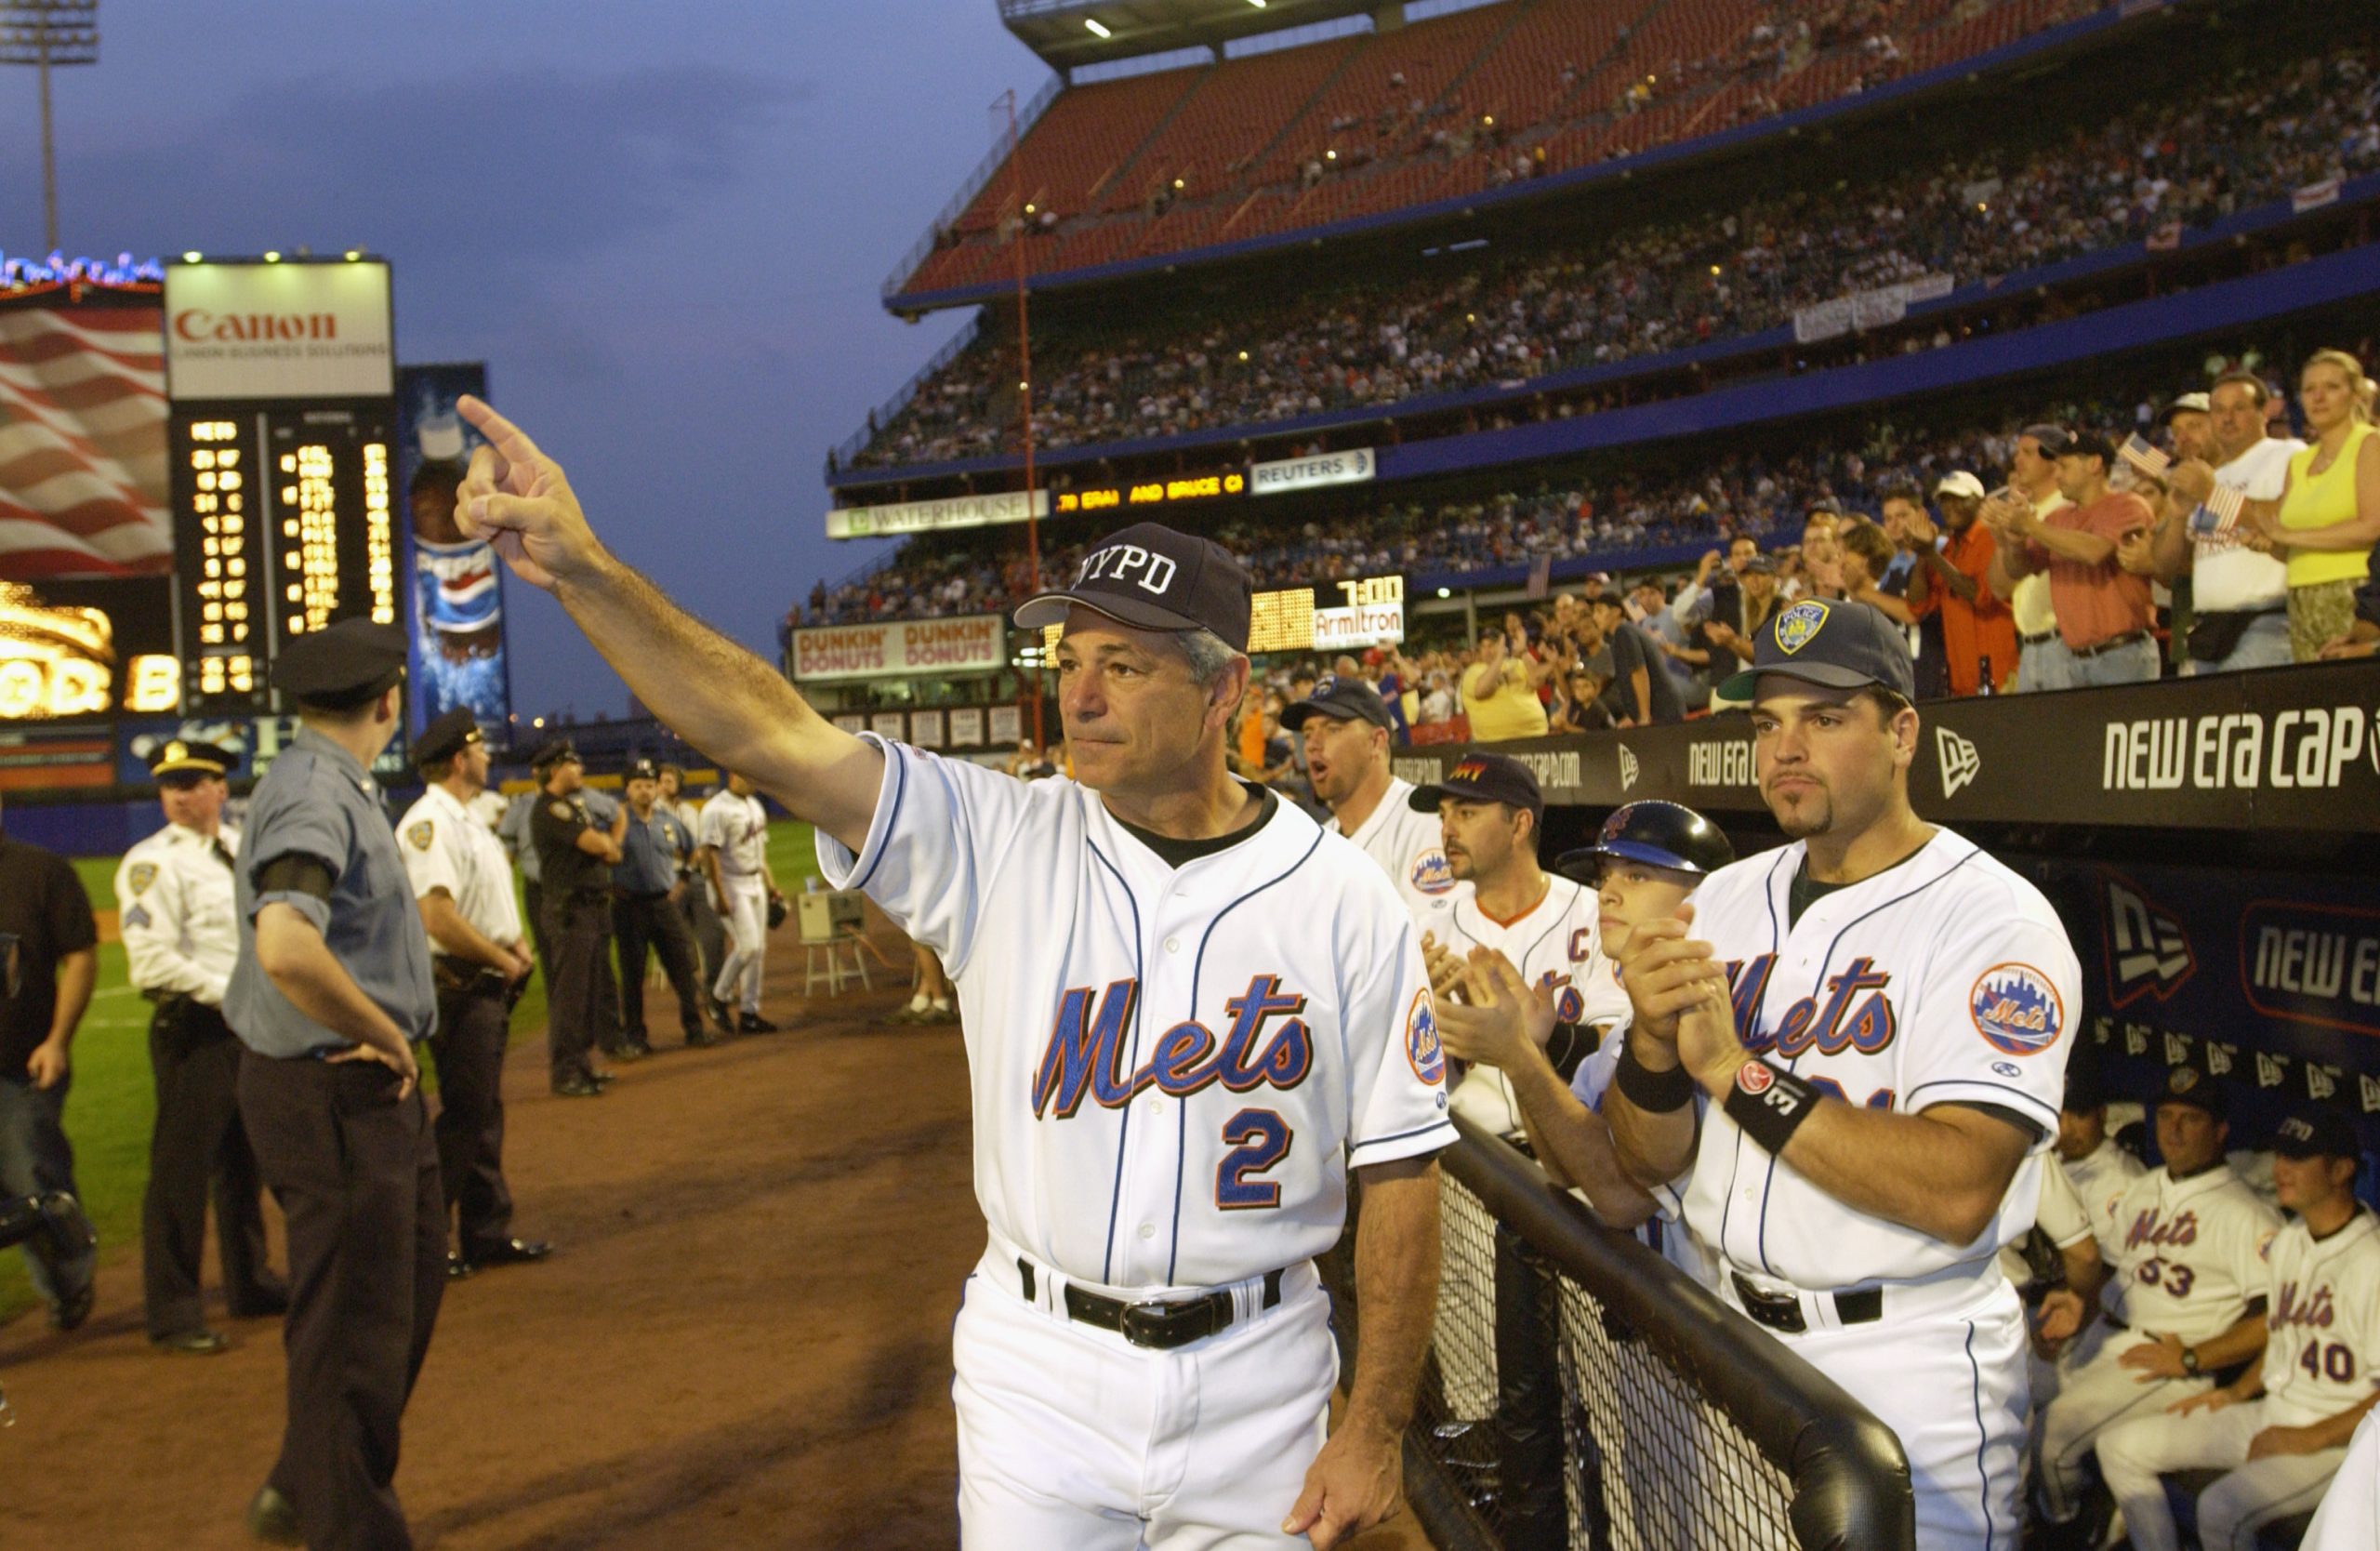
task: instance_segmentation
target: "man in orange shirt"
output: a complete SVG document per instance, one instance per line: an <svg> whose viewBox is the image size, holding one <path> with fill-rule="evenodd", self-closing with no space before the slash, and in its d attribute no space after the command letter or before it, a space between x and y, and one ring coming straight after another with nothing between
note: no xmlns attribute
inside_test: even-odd
<svg viewBox="0 0 2380 1551"><path fill-rule="evenodd" d="M1995 550L1990 576L1994 592L2003 592L2027 574L2047 572L2068 682L2078 688L2156 681L2161 671L2157 642L2150 632L2153 608L2148 579L2123 571L2116 559L2121 541L2154 522L2147 501L2130 491L2114 491L2108 482L2117 458L2112 442L2097 432L2075 430L2057 457L2059 490L2072 504L2043 518L2023 498L1987 502L1981 519L1994 527Z"/></svg>
<svg viewBox="0 0 2380 1551"><path fill-rule="evenodd" d="M1972 472L1958 470L1941 478L1935 490L1944 524L1939 530L1920 506L1909 512L1894 537L1913 551L1924 582L1922 602L1911 603L1919 614L1939 613L1944 660L1953 696L1977 695L1989 662L1992 694L2005 692L2016 672L2018 650L2013 616L2005 601L1994 593L1989 579L1996 546L1990 528L1977 520L1986 494L1982 482ZM1913 601L1921 590L1911 587Z"/></svg>

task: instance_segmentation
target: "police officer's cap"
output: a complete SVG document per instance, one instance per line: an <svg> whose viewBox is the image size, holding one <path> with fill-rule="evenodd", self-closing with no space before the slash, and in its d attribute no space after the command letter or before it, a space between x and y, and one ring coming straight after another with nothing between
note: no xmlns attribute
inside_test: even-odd
<svg viewBox="0 0 2380 1551"><path fill-rule="evenodd" d="M541 774L563 762L583 762L573 742L566 737L550 740L536 750L531 760L532 771Z"/></svg>
<svg viewBox="0 0 2380 1551"><path fill-rule="evenodd" d="M1666 801L1649 800L1620 806L1607 818L1594 845L1563 854L1554 863L1554 870L1577 882L1594 882L1606 860L1620 859L1697 875L1711 873L1734 862L1735 850L1726 835L1711 821L1688 807Z"/></svg>
<svg viewBox="0 0 2380 1551"><path fill-rule="evenodd" d="M640 758L629 762L625 771L625 779L631 781L641 779L658 780L659 768L654 761L648 758Z"/></svg>
<svg viewBox="0 0 2380 1551"><path fill-rule="evenodd" d="M172 785L202 778L225 776L237 763L237 757L228 750L210 743L173 738L159 746L149 758L152 776ZM179 777L182 781L169 781L168 777Z"/></svg>
<svg viewBox="0 0 2380 1551"><path fill-rule="evenodd" d="M456 756L470 746L483 741L483 736L471 710L466 707L455 707L432 721L416 745L414 755L416 767L423 767Z"/></svg>
<svg viewBox="0 0 2380 1551"><path fill-rule="evenodd" d="M318 631L300 634L281 649L271 672L271 684L305 705L336 710L364 705L397 683L403 674L406 657L405 637L396 628L352 616Z"/></svg>

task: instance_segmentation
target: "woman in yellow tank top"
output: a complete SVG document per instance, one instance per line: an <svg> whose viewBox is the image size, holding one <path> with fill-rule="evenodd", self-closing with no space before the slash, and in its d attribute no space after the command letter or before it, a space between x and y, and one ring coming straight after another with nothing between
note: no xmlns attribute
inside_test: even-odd
<svg viewBox="0 0 2380 1551"><path fill-rule="evenodd" d="M2380 536L2380 436L2373 426L2372 388L2359 361L2343 351L2327 349L2309 358L2301 371L2300 400L2310 444L2290 459L2286 484L2278 504L2251 503L2249 520L2288 563L2288 612L2294 658L2301 663L2317 659L2325 643L2347 632L2352 624L2354 590L2369 575L2369 553Z"/></svg>

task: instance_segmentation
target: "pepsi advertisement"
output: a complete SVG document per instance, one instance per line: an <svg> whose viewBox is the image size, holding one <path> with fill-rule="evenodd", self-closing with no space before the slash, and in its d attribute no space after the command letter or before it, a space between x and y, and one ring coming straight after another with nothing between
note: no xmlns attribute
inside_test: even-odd
<svg viewBox="0 0 2380 1551"><path fill-rule="evenodd" d="M483 362L401 367L397 378L398 423L395 470L407 516L404 569L412 589L410 672L413 725L416 731L456 706L465 706L500 739L510 714L502 595L502 564L489 545L464 537L456 519L457 495L470 452L483 439L456 414L456 404L464 393L485 397L488 378Z"/></svg>

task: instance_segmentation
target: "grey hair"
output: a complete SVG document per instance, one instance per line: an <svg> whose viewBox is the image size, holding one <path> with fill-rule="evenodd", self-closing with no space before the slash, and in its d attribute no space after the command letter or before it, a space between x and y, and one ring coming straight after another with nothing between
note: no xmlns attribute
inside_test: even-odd
<svg viewBox="0 0 2380 1551"><path fill-rule="evenodd" d="M1228 669L1233 661L1243 656L1210 630L1202 628L1173 631L1174 642L1187 660L1195 680L1203 688L1212 687Z"/></svg>

